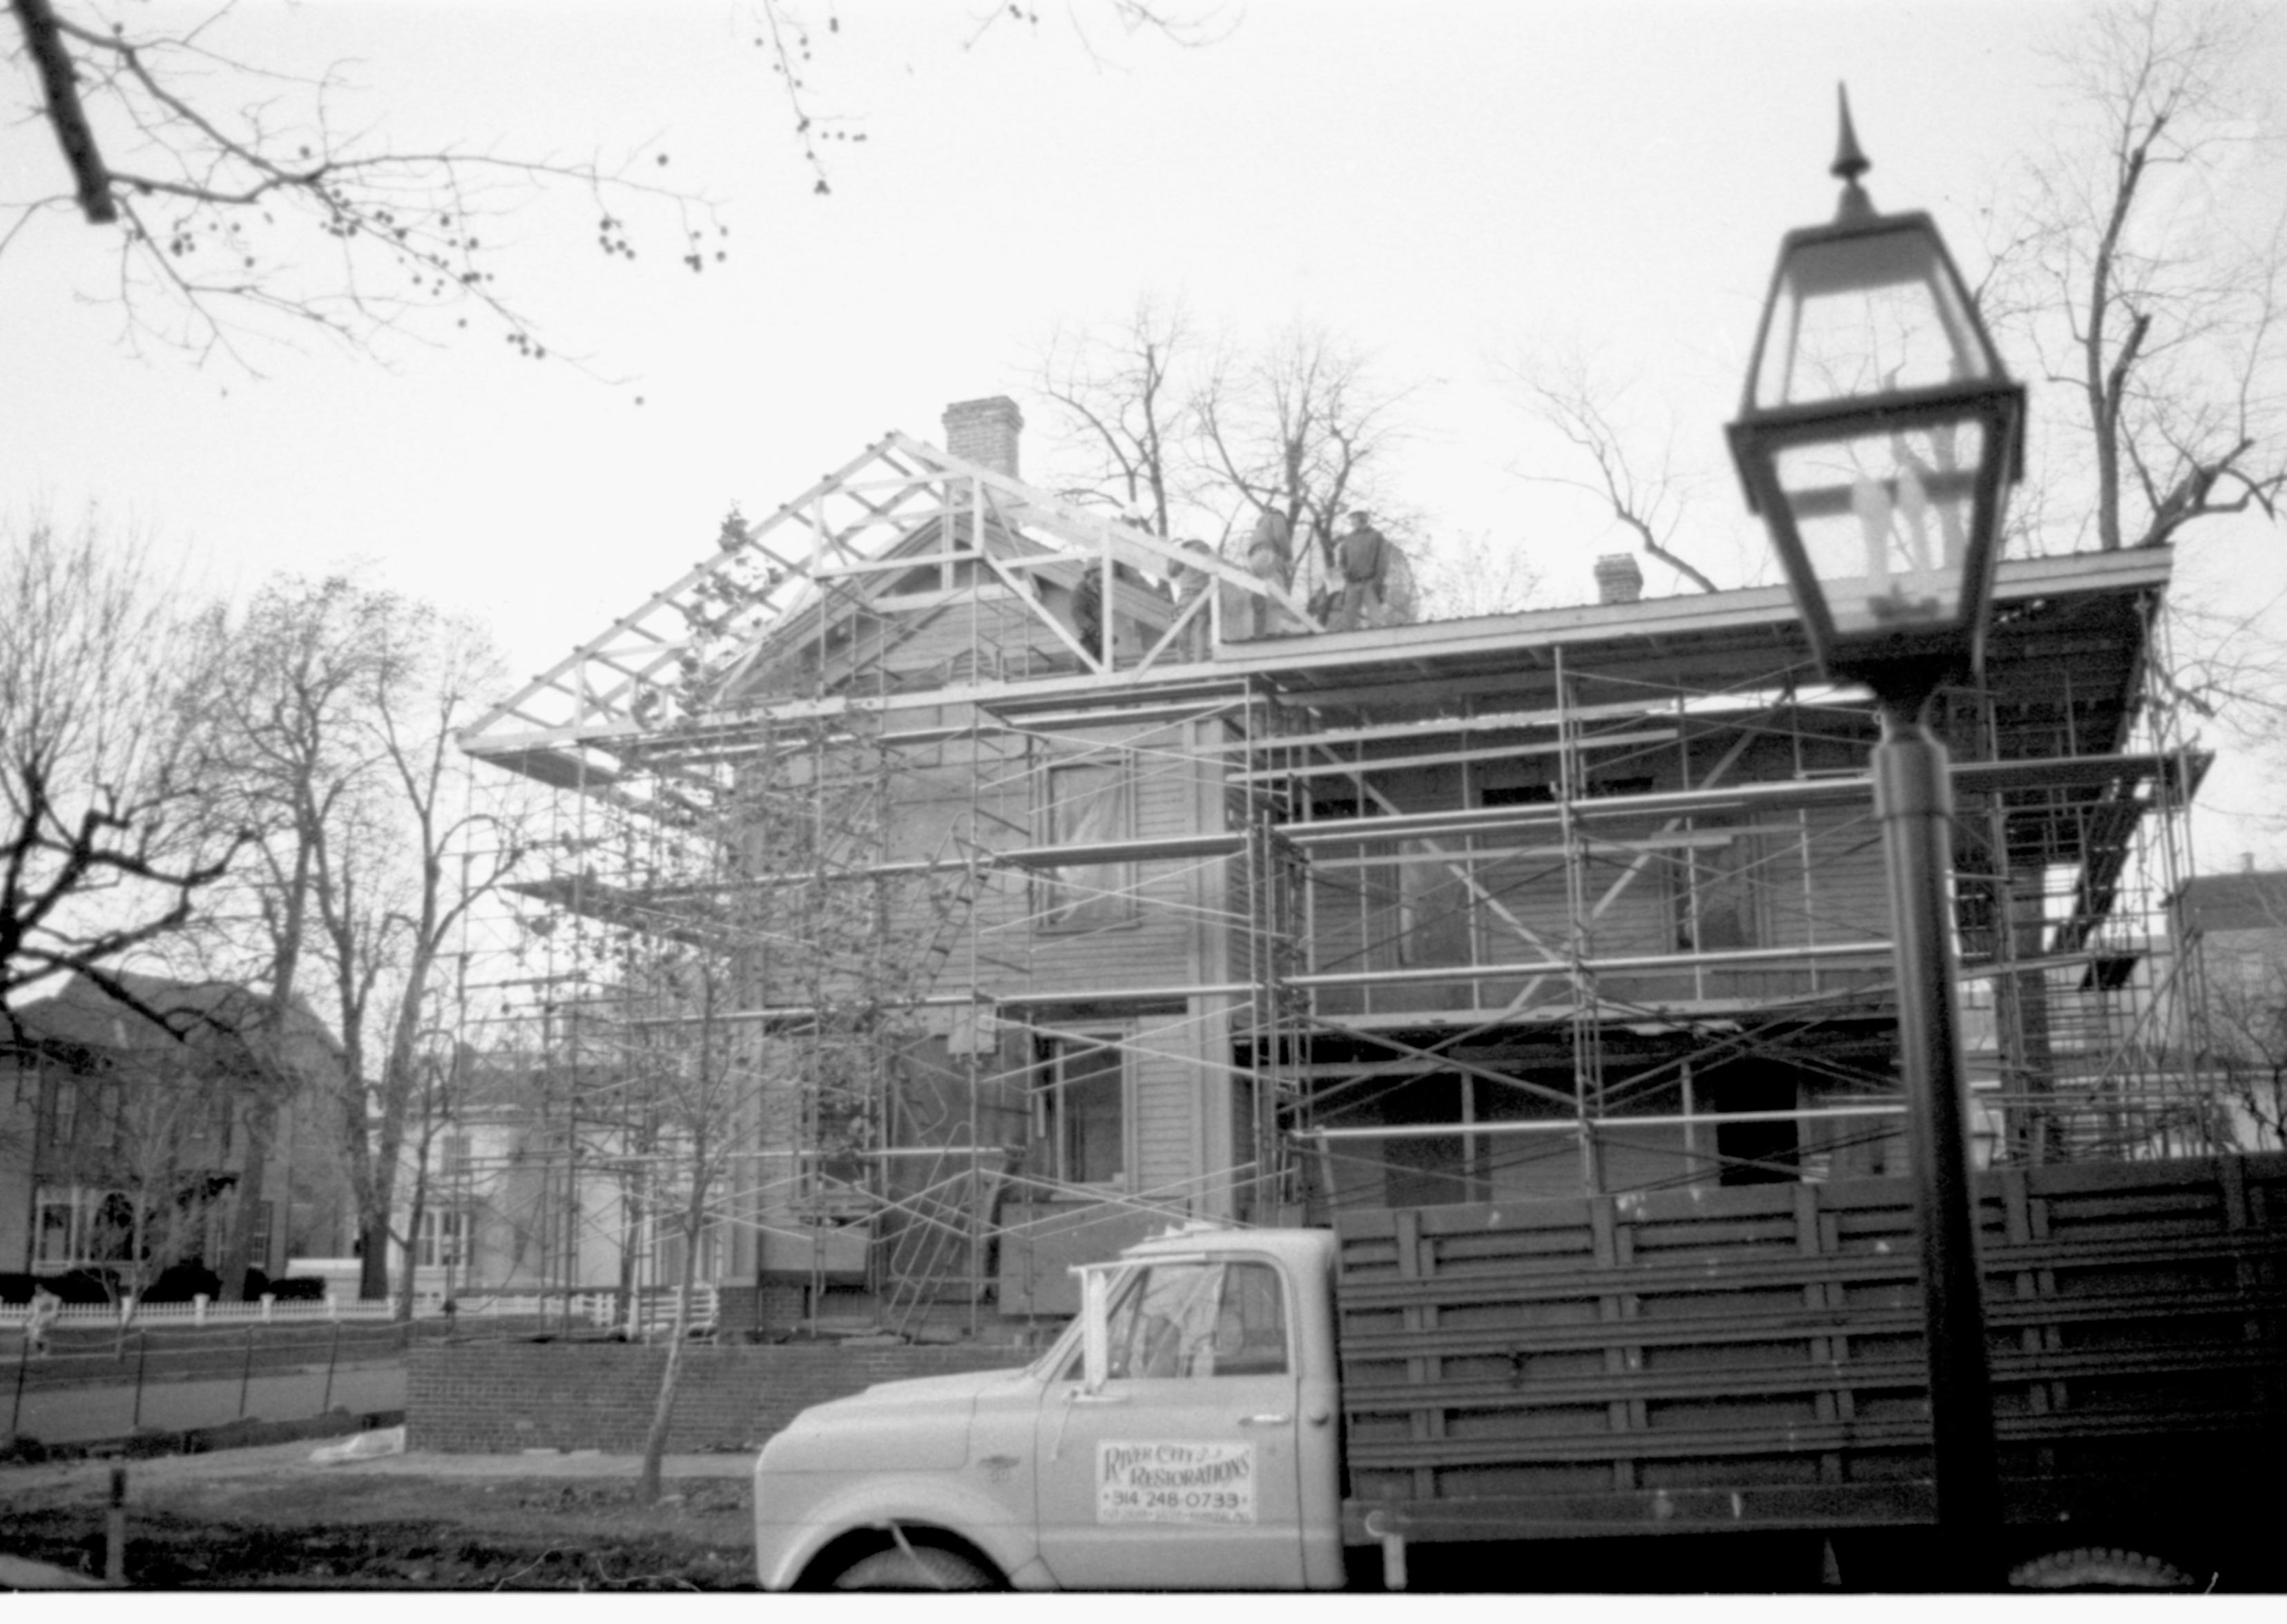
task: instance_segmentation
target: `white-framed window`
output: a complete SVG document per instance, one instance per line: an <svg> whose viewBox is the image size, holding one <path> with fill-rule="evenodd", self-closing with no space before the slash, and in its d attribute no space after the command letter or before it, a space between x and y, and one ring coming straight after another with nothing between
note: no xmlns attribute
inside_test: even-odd
<svg viewBox="0 0 2287 1624"><path fill-rule="evenodd" d="M652 1284L663 1288L680 1286L685 1250L685 1237L679 1222L661 1226L653 1238ZM693 1277L695 1284L720 1280L723 1258L723 1237L720 1225L710 1222L700 1232L697 1266Z"/></svg>
<svg viewBox="0 0 2287 1624"><path fill-rule="evenodd" d="M83 1185L42 1184L35 1193L34 1259L36 1265L74 1267L123 1261L130 1255L136 1232L134 1205L125 1192Z"/></svg>
<svg viewBox="0 0 2287 1624"><path fill-rule="evenodd" d="M257 1202L249 1253L257 1266L268 1270L275 1215L275 1204L268 1200ZM208 1256L221 1257L226 1242L218 1238L213 1244Z"/></svg>
<svg viewBox="0 0 2287 1624"><path fill-rule="evenodd" d="M419 1267L464 1265L469 1257L470 1215L464 1211L428 1209L423 1213L417 1240L415 1261Z"/></svg>
<svg viewBox="0 0 2287 1624"><path fill-rule="evenodd" d="M41 1265L73 1265L85 1261L81 1250L85 1229L84 1192L75 1189L62 1190L44 1186L36 1197L35 1263Z"/></svg>
<svg viewBox="0 0 2287 1624"><path fill-rule="evenodd" d="M1125 751L1104 751L1082 758L1051 764L1043 772L1038 834L1041 845L1054 847L1116 844L1134 838L1134 763ZM1136 917L1136 867L1131 860L1062 866L1041 873L1036 895L1042 928L1057 931L1088 931L1124 924Z"/></svg>
<svg viewBox="0 0 2287 1624"><path fill-rule="evenodd" d="M1127 1174L1128 1104L1125 1058L1117 1032L1073 1034L1044 1040L1040 1083L1034 1090L1034 1136L1048 1161L1043 1173L1058 1183L1124 1186Z"/></svg>

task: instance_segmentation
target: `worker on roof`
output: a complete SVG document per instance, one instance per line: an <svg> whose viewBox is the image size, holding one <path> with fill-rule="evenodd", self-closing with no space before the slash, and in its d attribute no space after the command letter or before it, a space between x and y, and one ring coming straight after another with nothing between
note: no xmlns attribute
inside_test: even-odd
<svg viewBox="0 0 2287 1624"><path fill-rule="evenodd" d="M1246 561L1251 574L1284 592L1291 587L1294 566L1290 523L1286 514L1268 506L1263 508L1250 535ZM1274 601L1259 597L1253 598L1249 620L1250 636L1263 637L1285 630L1286 614Z"/></svg>
<svg viewBox="0 0 2287 1624"><path fill-rule="evenodd" d="M1369 603L1379 605L1383 601L1391 547L1384 535L1372 524L1368 510L1357 509L1349 514L1349 529L1329 546L1328 568L1340 582L1339 595L1334 603L1329 630L1338 631L1357 629L1365 620Z"/></svg>
<svg viewBox="0 0 2287 1624"><path fill-rule="evenodd" d="M1212 578L1204 566L1176 561L1171 561L1167 574L1179 619L1194 601L1205 597ZM1202 606L1183 628L1177 646L1178 656L1190 661L1210 657L1209 609ZM1185 539L1179 544L1185 552L1212 557L1215 550L1204 540L1197 537Z"/></svg>

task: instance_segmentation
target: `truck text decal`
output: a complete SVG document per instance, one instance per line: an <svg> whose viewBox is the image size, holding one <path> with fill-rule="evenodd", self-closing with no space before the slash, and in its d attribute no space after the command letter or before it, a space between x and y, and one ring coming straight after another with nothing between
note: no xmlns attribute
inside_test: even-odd
<svg viewBox="0 0 2287 1624"><path fill-rule="evenodd" d="M1097 1446L1097 1521L1102 1524L1143 1522L1253 1525L1256 1519L1254 1485L1255 1450L1253 1444L1100 1440Z"/></svg>

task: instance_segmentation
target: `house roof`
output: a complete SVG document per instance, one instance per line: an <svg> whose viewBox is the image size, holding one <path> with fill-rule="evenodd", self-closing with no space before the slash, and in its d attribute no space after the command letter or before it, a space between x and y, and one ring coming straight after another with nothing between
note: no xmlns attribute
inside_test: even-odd
<svg viewBox="0 0 2287 1624"><path fill-rule="evenodd" d="M1282 690L1315 702L1341 703L1348 693L1415 686L1444 698L1552 686L1568 671L1732 691L1758 675L1789 686L1808 671L1808 651L1788 592L1778 586L1579 606L1341 633L1318 632L1304 606L1229 560L1153 536L895 432L761 521L726 520L716 551L461 733L469 751L558 787L608 791L642 746L671 725L692 744L708 718L738 729L740 704L784 654L830 646L904 597L916 566L932 558L969 569L970 581L1001 587L1040 622L1033 635L1070 659L1030 665L1021 681L949 668L914 703L1120 701L1176 685L1274 678ZM2171 572L2164 548L2004 562L1997 582L1990 652L2011 663L2033 727L2073 740L2001 753L2046 757L2105 749L2141 684L2149 604ZM1176 627L1140 659L1103 667L1037 599L1040 583L1066 584L1092 566L1161 578L1175 565L1205 572L1237 603L1277 598L1287 626L1316 634L1224 640L1209 664L1180 658ZM706 719L677 715L693 663L708 675ZM812 703L831 711L849 702L830 685ZM792 715L803 702L780 693L772 708ZM910 618L937 612L919 606L895 612Z"/></svg>
<svg viewBox="0 0 2287 1624"><path fill-rule="evenodd" d="M220 980L192 981L115 970L107 973L146 1007L169 1018L172 1032L114 996L84 973L71 975L52 994L16 1011L25 1039L127 1052L163 1052L202 1030L236 1034L251 1027L264 1013L266 994L241 984ZM329 1050L337 1047L323 1024L298 995L290 1000L287 1024L297 1035L319 1039Z"/></svg>
<svg viewBox="0 0 2287 1624"><path fill-rule="evenodd" d="M2208 933L2254 931L2287 931L2287 871L2241 871L2196 876L2187 882L2180 892L2188 926Z"/></svg>

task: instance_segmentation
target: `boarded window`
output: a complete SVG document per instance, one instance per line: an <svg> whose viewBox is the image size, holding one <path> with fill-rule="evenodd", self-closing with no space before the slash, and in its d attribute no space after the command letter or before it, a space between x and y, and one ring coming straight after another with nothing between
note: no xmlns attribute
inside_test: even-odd
<svg viewBox="0 0 2287 1624"><path fill-rule="evenodd" d="M1103 759L1053 765L1046 771L1041 833L1042 844L1053 847L1118 845L1133 838L1133 780L1125 758ZM1123 860L1064 865L1045 871L1039 888L1040 909L1043 928L1069 931L1092 930L1125 923L1135 916L1134 863Z"/></svg>
<svg viewBox="0 0 2287 1624"><path fill-rule="evenodd" d="M1675 947L1681 951L1720 952L1758 947L1767 940L1761 853L1754 837L1741 834L1717 844L1697 845L1676 853L1670 862L1675 923Z"/></svg>

